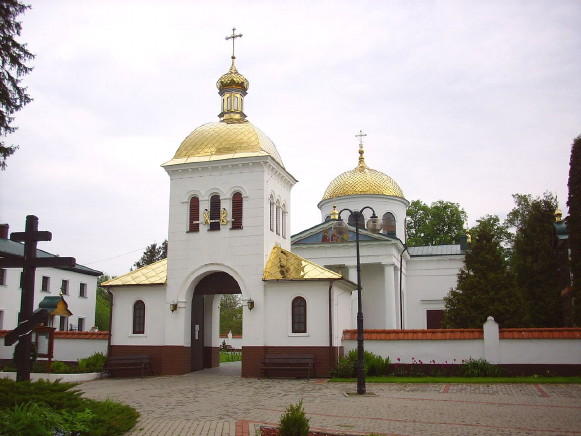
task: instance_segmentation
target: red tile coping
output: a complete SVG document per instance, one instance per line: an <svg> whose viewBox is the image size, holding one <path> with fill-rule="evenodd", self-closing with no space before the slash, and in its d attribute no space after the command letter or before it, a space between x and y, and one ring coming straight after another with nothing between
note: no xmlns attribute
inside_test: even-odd
<svg viewBox="0 0 581 436"><path fill-rule="evenodd" d="M242 339L242 335L233 334L232 337L234 339ZM219 337L224 339L228 338L228 335L226 334L220 334Z"/></svg>
<svg viewBox="0 0 581 436"><path fill-rule="evenodd" d="M94 339L105 340L108 338L109 332L107 331L99 331L95 332L85 331L54 331L54 339ZM9 330L0 330L0 337L6 336L9 332Z"/></svg>
<svg viewBox="0 0 581 436"><path fill-rule="evenodd" d="M364 330L364 340L466 340L483 339L483 329L411 329L409 330ZM499 329L499 333L500 339L581 339L581 328L537 328L521 329L516 328L512 329ZM344 330L342 340L357 340L357 330Z"/></svg>

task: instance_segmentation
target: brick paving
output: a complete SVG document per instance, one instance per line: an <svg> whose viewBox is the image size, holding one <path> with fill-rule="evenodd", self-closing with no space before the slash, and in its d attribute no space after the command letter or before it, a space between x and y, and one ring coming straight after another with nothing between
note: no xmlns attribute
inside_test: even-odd
<svg viewBox="0 0 581 436"><path fill-rule="evenodd" d="M87 382L79 386L88 397L99 399L110 398L133 406L142 414L136 426L128 435L198 436L254 436L260 425L275 425L287 406L302 399L312 430L332 432L342 434L429 435L581 435L581 385L459 384L367 384L367 390L375 395L361 397L345 395L356 390L355 384L328 383L323 380L265 379L240 378L240 363L227 363L218 368L191 373L181 376L165 376L140 378L106 379Z"/></svg>

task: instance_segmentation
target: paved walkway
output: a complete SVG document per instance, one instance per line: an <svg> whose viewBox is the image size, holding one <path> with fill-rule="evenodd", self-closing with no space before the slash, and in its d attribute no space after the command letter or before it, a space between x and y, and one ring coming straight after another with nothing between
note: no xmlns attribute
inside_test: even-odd
<svg viewBox="0 0 581 436"><path fill-rule="evenodd" d="M328 383L324 380L252 379L240 377L240 362L224 364L220 367L179 376L164 376L144 378L106 379L83 383L80 387L88 397L99 399L111 398L133 406L142 414L131 435L180 436L193 435L254 436L260 425L275 425L287 406L302 399L312 430L348 434L423 435L581 435L581 385L550 385L378 384L367 384L368 396L349 396L344 394L355 391L355 384Z"/></svg>

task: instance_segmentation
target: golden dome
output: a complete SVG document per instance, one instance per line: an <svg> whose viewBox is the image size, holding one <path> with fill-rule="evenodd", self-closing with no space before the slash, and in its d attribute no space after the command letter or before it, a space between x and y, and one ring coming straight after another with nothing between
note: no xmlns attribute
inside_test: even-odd
<svg viewBox="0 0 581 436"><path fill-rule="evenodd" d="M273 142L261 131L248 121L229 123L222 121L205 124L195 129L181 144L171 161L164 164L165 166L183 163L210 161L246 157L271 155L283 168L282 160Z"/></svg>
<svg viewBox="0 0 581 436"><path fill-rule="evenodd" d="M404 198L402 190L391 177L379 171L370 168L366 166L363 156L364 151L362 145L360 145L359 155L360 154L358 166L354 169L343 173L338 176L330 183L325 192L322 200L344 196L367 194L394 196Z"/></svg>
<svg viewBox="0 0 581 436"><path fill-rule="evenodd" d="M242 89L245 93L249 88L249 81L241 74L237 70L234 61L235 57L232 55L232 64L229 71L225 74L220 77L216 84L217 88L221 91L228 88L233 88Z"/></svg>

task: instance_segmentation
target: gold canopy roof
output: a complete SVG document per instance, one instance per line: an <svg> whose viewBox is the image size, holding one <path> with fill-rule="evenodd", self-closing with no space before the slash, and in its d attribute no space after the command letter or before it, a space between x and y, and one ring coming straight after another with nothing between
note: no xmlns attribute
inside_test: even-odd
<svg viewBox="0 0 581 436"><path fill-rule="evenodd" d="M236 57L232 56L232 64L229 71L225 74L220 77L216 84L217 88L221 91L227 88L238 88L247 91L249 88L249 81L241 74L237 70L234 61Z"/></svg>
<svg viewBox="0 0 581 436"><path fill-rule="evenodd" d="M342 275L338 274L303 258L289 251L282 249L277 243L272 250L264 270L263 276L263 280L313 280L336 279L343 279Z"/></svg>
<svg viewBox="0 0 581 436"><path fill-rule="evenodd" d="M282 160L273 142L260 130L248 121L233 123L221 121L202 125L193 131L181 144L172 160L162 165L166 166L183 163L208 161L257 156L270 155L284 168Z"/></svg>
<svg viewBox="0 0 581 436"><path fill-rule="evenodd" d="M105 287L114 286L148 285L158 285L165 284L167 277L167 259L163 259L161 260L118 277L112 279L102 283L101 286Z"/></svg>
<svg viewBox="0 0 581 436"><path fill-rule="evenodd" d="M363 155L364 153L362 145L360 145L359 155L360 154L358 166L352 170L344 172L335 178L328 186L323 196L322 200L344 196L353 195L369 194L393 196L404 198L402 190L391 177L379 171L369 168L365 163Z"/></svg>

